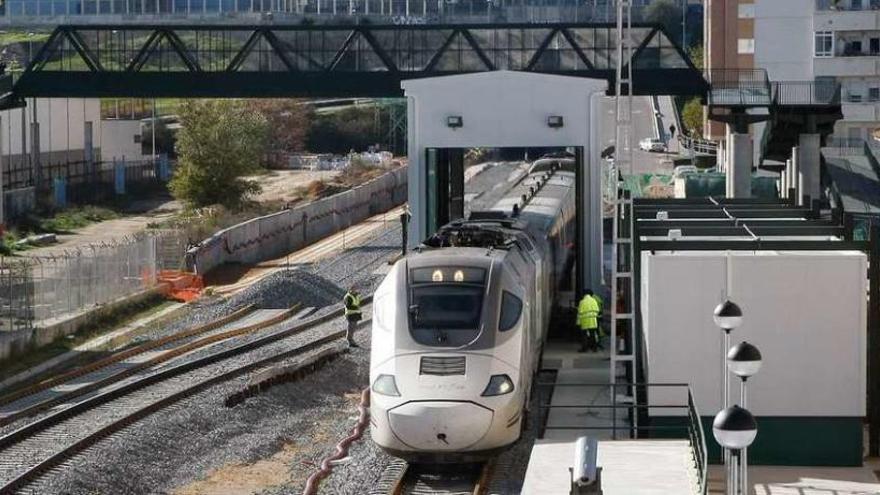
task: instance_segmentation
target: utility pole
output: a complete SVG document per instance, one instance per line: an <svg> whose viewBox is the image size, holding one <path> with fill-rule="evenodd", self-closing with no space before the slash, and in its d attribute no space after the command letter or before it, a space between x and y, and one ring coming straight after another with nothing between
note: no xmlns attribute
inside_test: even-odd
<svg viewBox="0 0 880 495"><path fill-rule="evenodd" d="M687 50L686 31L687 10L688 0L681 0L682 4L682 30L681 45L683 50Z"/></svg>

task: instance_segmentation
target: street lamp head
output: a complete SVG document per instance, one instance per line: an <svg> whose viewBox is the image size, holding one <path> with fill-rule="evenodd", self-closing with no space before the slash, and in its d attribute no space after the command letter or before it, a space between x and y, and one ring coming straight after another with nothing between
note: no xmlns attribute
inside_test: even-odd
<svg viewBox="0 0 880 495"><path fill-rule="evenodd" d="M741 325L742 321L742 311L738 305L729 300L726 300L717 306L714 311L714 320L717 326L723 329L728 330L735 329Z"/></svg>
<svg viewBox="0 0 880 495"><path fill-rule="evenodd" d="M748 378L756 374L760 370L762 363L762 357L760 351L753 345L744 341L732 347L727 354L728 367L731 372L744 379Z"/></svg>
<svg viewBox="0 0 880 495"><path fill-rule="evenodd" d="M755 439L757 432L757 425L755 419L749 411L736 405L734 405L719 412L715 417L713 423L713 434L715 439L722 447L733 450L738 450L749 447Z"/></svg>

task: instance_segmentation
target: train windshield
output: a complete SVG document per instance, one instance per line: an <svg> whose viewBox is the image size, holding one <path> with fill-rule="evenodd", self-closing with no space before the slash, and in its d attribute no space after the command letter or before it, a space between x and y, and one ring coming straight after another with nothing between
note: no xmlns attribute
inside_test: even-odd
<svg viewBox="0 0 880 495"><path fill-rule="evenodd" d="M479 327L483 297L483 288L479 286L443 284L430 284L412 288L411 312L412 316L411 323L413 329L473 330Z"/></svg>
<svg viewBox="0 0 880 495"><path fill-rule="evenodd" d="M453 346L462 345L472 340L479 330L480 326L487 271L481 268L463 267L432 267L430 268L416 268L410 271L409 316L411 334L418 343L433 346Z"/></svg>

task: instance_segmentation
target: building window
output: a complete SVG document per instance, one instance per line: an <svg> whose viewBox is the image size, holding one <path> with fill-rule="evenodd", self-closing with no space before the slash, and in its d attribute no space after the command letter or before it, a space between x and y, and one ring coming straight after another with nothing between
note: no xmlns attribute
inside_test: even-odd
<svg viewBox="0 0 880 495"><path fill-rule="evenodd" d="M874 102L880 101L880 87L871 87L868 91L868 95L869 101Z"/></svg>
<svg viewBox="0 0 880 495"><path fill-rule="evenodd" d="M739 54L754 54L755 47L755 43L753 38L748 39L738 39L738 50L737 50Z"/></svg>
<svg viewBox="0 0 880 495"><path fill-rule="evenodd" d="M855 56L863 55L862 47L862 43L859 39L858 41L853 41L845 45L844 50L844 55Z"/></svg>
<svg viewBox="0 0 880 495"><path fill-rule="evenodd" d="M829 31L819 31L815 33L815 57L833 57L833 32Z"/></svg>
<svg viewBox="0 0 880 495"><path fill-rule="evenodd" d="M869 46L870 54L872 55L876 55L880 54L880 38L879 38L873 37L875 38L870 38L869 42Z"/></svg>
<svg viewBox="0 0 880 495"><path fill-rule="evenodd" d="M751 19L755 17L755 3L742 3L738 5L738 17L741 19Z"/></svg>

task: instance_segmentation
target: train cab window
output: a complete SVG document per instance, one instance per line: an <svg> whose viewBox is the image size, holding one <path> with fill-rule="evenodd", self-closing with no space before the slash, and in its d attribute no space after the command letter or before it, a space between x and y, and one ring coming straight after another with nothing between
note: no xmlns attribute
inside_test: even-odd
<svg viewBox="0 0 880 495"><path fill-rule="evenodd" d="M418 344L440 347L453 347L468 344L479 334L487 274L486 269L474 267L443 266L414 268L409 273L409 312L410 334Z"/></svg>
<svg viewBox="0 0 880 495"><path fill-rule="evenodd" d="M475 329L479 327L483 295L483 288L478 286L455 285L449 284L432 284L412 288L411 313L411 323L413 329L431 329L462 330Z"/></svg>
<svg viewBox="0 0 880 495"><path fill-rule="evenodd" d="M511 293L504 290L502 296L501 312L499 320L499 331L503 332L512 329L519 320L523 305L522 300Z"/></svg>

